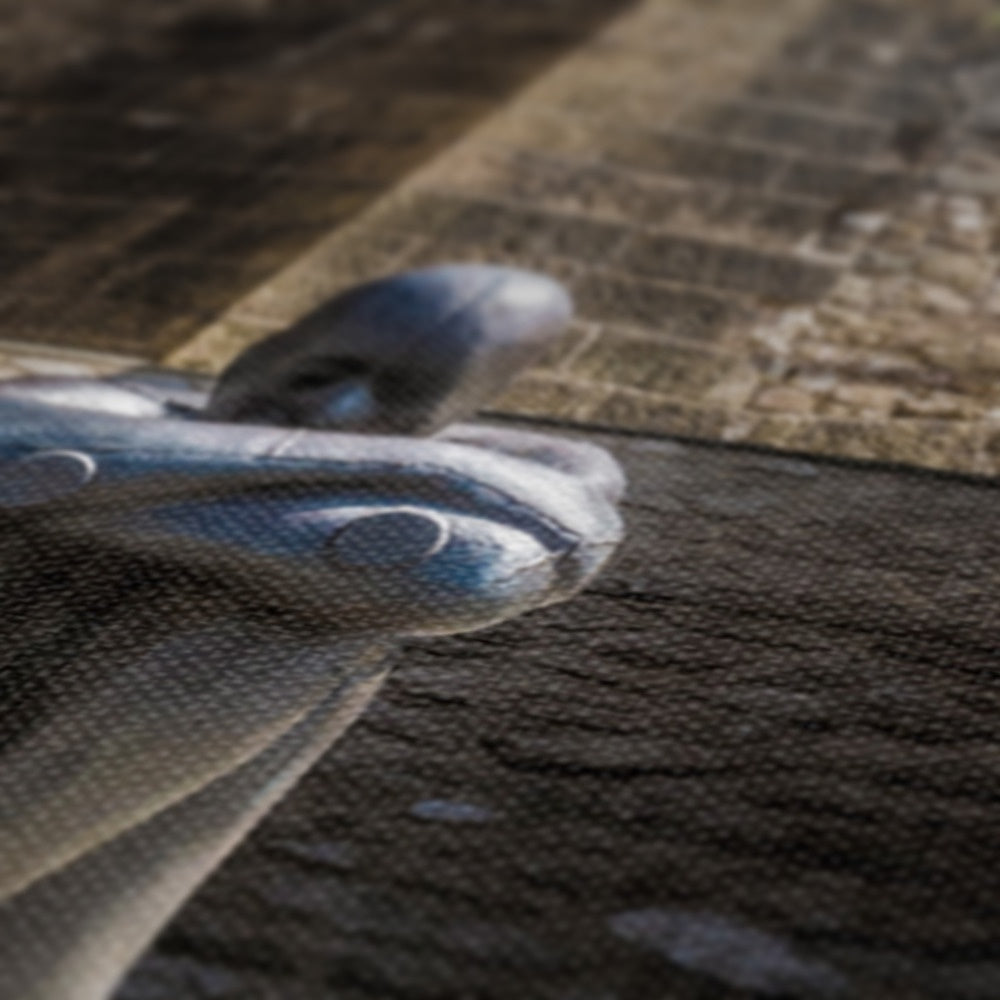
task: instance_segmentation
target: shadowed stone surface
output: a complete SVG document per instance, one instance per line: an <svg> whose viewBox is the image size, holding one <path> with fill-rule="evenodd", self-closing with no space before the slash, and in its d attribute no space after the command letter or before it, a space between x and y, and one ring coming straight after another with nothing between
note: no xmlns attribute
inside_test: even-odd
<svg viewBox="0 0 1000 1000"><path fill-rule="evenodd" d="M638 1000L763 997L992 998L1000 991L997 764L996 615L1000 527L995 483L638 438L611 438L630 480L625 548L597 584L572 603L476 635L412 645L372 711L189 907L122 993L122 1000L193 998L555 998Z"/></svg>
<svg viewBox="0 0 1000 1000"><path fill-rule="evenodd" d="M0 319L4 336L157 357L185 340L220 312L436 152L617 9L624 0L506 0L473 5L457 0L210 0L131 4L116 0L44 0L33 4L0 3L0 215L4 230Z"/></svg>

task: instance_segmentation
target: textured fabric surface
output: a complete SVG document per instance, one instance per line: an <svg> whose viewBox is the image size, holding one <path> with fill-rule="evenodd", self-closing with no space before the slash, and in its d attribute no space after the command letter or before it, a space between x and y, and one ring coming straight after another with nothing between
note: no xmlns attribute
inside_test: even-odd
<svg viewBox="0 0 1000 1000"><path fill-rule="evenodd" d="M997 760L997 561L1000 549L996 483L623 436L607 440L630 476L626 544L610 569L576 601L473 636L417 643L400 654L394 675L371 711L193 902L124 987L123 1000L191 998L552 998L585 1000L737 997L992 998L1000 991Z"/></svg>

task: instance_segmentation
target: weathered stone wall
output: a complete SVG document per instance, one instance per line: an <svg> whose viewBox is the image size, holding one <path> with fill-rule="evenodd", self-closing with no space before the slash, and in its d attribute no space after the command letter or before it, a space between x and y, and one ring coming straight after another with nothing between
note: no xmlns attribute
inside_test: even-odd
<svg viewBox="0 0 1000 1000"><path fill-rule="evenodd" d="M1 8L8 50L20 38L19 57L5 61L0 106L0 202L10 227L0 308L6 340L83 346L210 369L343 285L390 269L446 259L506 260L548 270L574 287L581 319L546 364L522 379L498 408L504 412L989 473L1000 465L1000 282L996 271L1000 205L1000 21L988 0L951 4L894 0L646 1L630 9L401 186L398 182L622 4L611 0L488 6L383 0L376 4L184 3L143 14L113 1Z"/></svg>
<svg viewBox="0 0 1000 1000"><path fill-rule="evenodd" d="M241 344L290 319L346 282L391 268L446 259L499 259L537 267L564 277L577 295L581 320L548 364L524 378L499 406L504 412L985 472L1000 464L1000 282L997 275L997 233L1000 222L1000 22L991 3L948 4L871 0L855 2L647 0L567 60L385 202L230 310L226 317L173 356L176 362L212 369Z"/></svg>

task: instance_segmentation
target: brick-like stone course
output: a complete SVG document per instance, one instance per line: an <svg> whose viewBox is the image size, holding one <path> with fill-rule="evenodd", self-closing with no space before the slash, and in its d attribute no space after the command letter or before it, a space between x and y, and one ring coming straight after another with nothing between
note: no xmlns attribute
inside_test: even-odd
<svg viewBox="0 0 1000 1000"><path fill-rule="evenodd" d="M1000 209L1000 153L978 122L995 85L988 68L1000 58L1000 33L986 1L966 0L947 11L934 3L893 0L725 2L709 6L689 0L645 0L369 212L236 306L173 359L206 371L220 365L240 340L234 322L251 340L347 282L334 263L349 247L362 258L372 243L399 248L351 271L353 277L448 259L494 260L542 268L570 285L591 337L555 375L543 367L516 386L498 406L505 412L554 417L978 471L995 469L988 429L1000 413L995 384L1000 296L996 235Z"/></svg>

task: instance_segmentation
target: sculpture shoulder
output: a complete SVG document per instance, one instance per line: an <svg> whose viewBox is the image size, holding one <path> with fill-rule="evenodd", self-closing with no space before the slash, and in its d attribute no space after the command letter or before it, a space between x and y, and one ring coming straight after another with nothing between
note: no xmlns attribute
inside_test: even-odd
<svg viewBox="0 0 1000 1000"><path fill-rule="evenodd" d="M29 391L0 393L0 412L7 414L0 428L0 504L34 532L59 537L61 544L85 544L216 578L248 605L280 607L322 632L442 633L477 628L571 595L598 570L618 542L622 530L616 509L621 483L613 462L598 448L519 432L462 425L451 438L414 439L179 420L155 408L142 416L107 405L91 410L66 404L88 401L87 386L66 386L59 405L50 405L52 388L40 397L34 384Z"/></svg>
<svg viewBox="0 0 1000 1000"><path fill-rule="evenodd" d="M0 399L35 401L57 409L81 410L137 418L172 416L182 417L194 415L206 405L212 384L210 379L193 374L154 367L130 369L105 378L93 377L30 377L0 381Z"/></svg>

